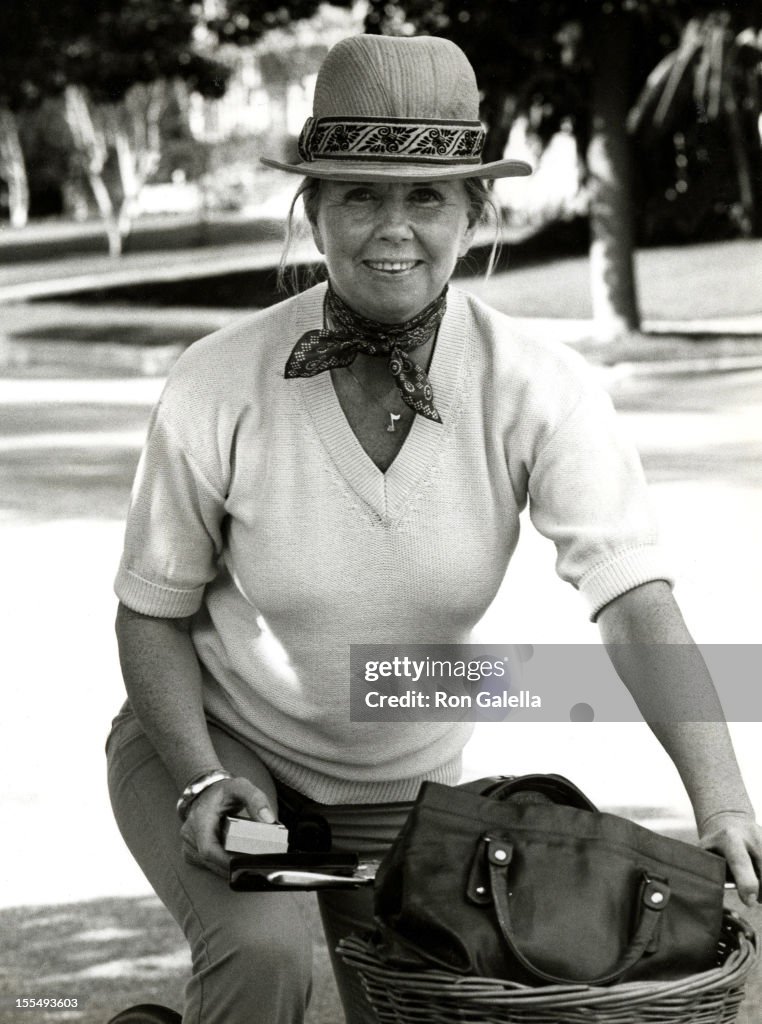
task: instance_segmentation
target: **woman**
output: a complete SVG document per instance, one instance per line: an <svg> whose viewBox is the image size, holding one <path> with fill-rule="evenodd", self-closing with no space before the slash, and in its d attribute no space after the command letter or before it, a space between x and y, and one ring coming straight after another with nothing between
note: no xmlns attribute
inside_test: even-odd
<svg viewBox="0 0 762 1024"><path fill-rule="evenodd" d="M156 410L135 487L117 585L119 646L129 702L116 721L108 744L112 800L125 840L191 942L193 968L183 1020L188 1024L301 1021L309 994L311 951L299 904L289 895L229 894L219 820L235 810L271 823L294 791L317 805L332 827L334 845L379 856L391 840L424 778L455 784L469 725L349 722L349 643L464 642L499 587L518 537L518 514L529 499L533 522L558 548L558 571L584 594L625 683L644 707L662 685L670 702L713 699L710 681L674 603L654 537L637 458L617 437L609 401L591 385L577 357L518 338L507 318L447 286L456 262L469 248L486 199L482 179L529 173L526 165L510 161L480 164L482 133L474 73L461 51L446 40L363 36L342 42L329 53L318 77L313 115L302 132L298 164L266 163L306 176L305 207L330 280L191 347L177 363ZM724 726L663 723L654 729L684 777L704 841L727 855L744 898L753 900L762 843ZM320 904L329 945L369 922L369 895L324 894ZM335 964L340 992L351 1024L372 1019L350 976ZM658 642L685 644L679 670L666 676ZM631 644L650 644L635 664L621 653Z"/></svg>

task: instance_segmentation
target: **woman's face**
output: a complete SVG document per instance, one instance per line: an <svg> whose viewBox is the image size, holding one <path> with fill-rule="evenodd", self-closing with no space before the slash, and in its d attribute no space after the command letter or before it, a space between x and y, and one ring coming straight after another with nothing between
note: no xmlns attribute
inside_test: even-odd
<svg viewBox="0 0 762 1024"><path fill-rule="evenodd" d="M328 272L336 292L359 314L381 322L394 323L410 319L436 298L449 280L458 258L468 251L476 226L469 226L469 202L463 181L395 183L376 183L321 181L313 232L318 249L325 257Z"/></svg>

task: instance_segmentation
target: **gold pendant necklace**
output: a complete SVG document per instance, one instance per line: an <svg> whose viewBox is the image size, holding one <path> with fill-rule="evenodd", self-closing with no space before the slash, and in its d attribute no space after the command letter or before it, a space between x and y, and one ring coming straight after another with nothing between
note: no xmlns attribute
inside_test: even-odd
<svg viewBox="0 0 762 1024"><path fill-rule="evenodd" d="M389 416L389 422L385 429L388 432L396 432L395 423L401 419L401 413L396 413L389 409L380 399L376 398L362 382L357 377L349 366L345 367L347 372L356 385L362 392L366 396L377 406L382 409ZM397 390L396 385L386 394L392 394Z"/></svg>

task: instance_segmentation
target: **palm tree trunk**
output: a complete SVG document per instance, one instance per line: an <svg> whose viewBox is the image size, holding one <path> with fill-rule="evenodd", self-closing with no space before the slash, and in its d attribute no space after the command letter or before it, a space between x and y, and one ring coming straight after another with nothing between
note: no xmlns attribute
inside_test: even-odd
<svg viewBox="0 0 762 1024"><path fill-rule="evenodd" d="M630 144L626 129L628 106L628 58L630 42L629 26L630 15L616 11L597 15L594 43L595 63L592 92L590 140L587 153L587 163L590 194L590 266L594 332L600 342L611 342L639 330L640 320L635 279Z"/></svg>

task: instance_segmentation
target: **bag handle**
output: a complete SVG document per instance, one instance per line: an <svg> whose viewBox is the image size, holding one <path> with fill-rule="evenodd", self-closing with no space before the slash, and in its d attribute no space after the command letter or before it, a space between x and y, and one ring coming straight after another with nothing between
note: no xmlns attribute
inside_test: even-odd
<svg viewBox="0 0 762 1024"><path fill-rule="evenodd" d="M533 964L518 948L512 926L508 897L508 870L513 854L513 848L511 844L495 836L488 835L483 838L486 844L492 895L498 921L503 937L511 952L524 968L543 981L562 984L578 983L590 985L603 985L617 980L622 974L633 966L648 952L652 952L655 947L654 941L661 914L669 901L670 889L666 881L643 873L640 889L640 916L636 930L629 945L613 968L604 975L591 979L565 978L554 975Z"/></svg>
<svg viewBox="0 0 762 1024"><path fill-rule="evenodd" d="M522 793L536 793L556 804L566 805L580 809L596 812L597 808L578 787L561 775L536 773L519 776L494 776L484 778L459 786L461 790L499 801L507 800Z"/></svg>

